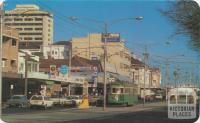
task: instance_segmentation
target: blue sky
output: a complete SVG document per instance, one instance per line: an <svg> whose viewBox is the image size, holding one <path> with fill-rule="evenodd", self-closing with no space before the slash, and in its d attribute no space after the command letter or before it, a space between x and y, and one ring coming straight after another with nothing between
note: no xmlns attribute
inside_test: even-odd
<svg viewBox="0 0 200 123"><path fill-rule="evenodd" d="M6 9L10 9L14 8L16 4L32 3L39 5L41 9L49 11L54 14L54 41L64 40L68 40L73 37L85 36L89 33L96 32L100 32L104 31L99 27L102 26L85 20L82 18L88 18L109 22L116 19L132 17L141 16L145 18L140 22L133 20L125 21L117 24L113 24L108 31L120 33L122 38L126 40L126 46L139 56L141 56L144 51L144 45L146 44L150 53L150 59L158 59L153 56L162 56L167 57L184 54L187 60L188 61L198 60L197 53L191 50L187 45L188 44L186 36L181 36L170 38L170 37L175 31L175 25L169 21L166 17L162 16L158 10L159 9L164 9L168 7L169 3L165 1L149 1L130 0L126 1L120 0L115 1L113 0L106 1L94 0L87 1L81 0L74 0L76 1L68 0L7 0ZM76 24L72 24L68 19L69 16L76 16L80 18L79 20L80 26ZM193 68L195 65L183 64L179 64L179 66L187 70ZM171 42L171 45L166 45L166 42ZM175 67L172 65L171 70ZM162 64L161 67L165 67ZM154 63L158 65L160 64Z"/></svg>

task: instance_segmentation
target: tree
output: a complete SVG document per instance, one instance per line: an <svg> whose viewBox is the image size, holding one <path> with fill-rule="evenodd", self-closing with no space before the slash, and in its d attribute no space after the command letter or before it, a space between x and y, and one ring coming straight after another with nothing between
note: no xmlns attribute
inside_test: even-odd
<svg viewBox="0 0 200 123"><path fill-rule="evenodd" d="M165 16L169 18L169 20L176 24L177 26L176 34L181 34L188 35L190 38L191 39L189 43L191 47L195 50L200 51L200 8L196 2L191 0L180 0L176 1L170 2L170 5L168 9L166 10L161 10L161 13Z"/></svg>

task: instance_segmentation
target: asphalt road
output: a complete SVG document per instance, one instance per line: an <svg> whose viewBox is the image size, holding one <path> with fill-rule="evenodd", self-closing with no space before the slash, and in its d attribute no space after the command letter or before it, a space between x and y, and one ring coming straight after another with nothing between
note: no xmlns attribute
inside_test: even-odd
<svg viewBox="0 0 200 123"><path fill-rule="evenodd" d="M15 108L9 109L4 109L3 112L3 120L9 123L192 123L196 120L172 120L167 118L167 108L165 104L166 103L152 103L145 105L145 107L141 106L143 105L138 105L130 107L124 107L120 106L116 107L109 107L105 110L107 111L102 111L102 107L92 107L88 109L84 109L68 108L58 107L46 110L40 109L36 109L32 110L28 109L19 109Z"/></svg>

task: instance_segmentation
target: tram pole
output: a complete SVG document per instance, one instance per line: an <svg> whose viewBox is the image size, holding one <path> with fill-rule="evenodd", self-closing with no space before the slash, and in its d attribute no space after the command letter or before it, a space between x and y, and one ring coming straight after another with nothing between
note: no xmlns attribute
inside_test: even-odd
<svg viewBox="0 0 200 123"><path fill-rule="evenodd" d="M106 70L107 55L107 23L104 23L105 32L104 35L104 98L103 107L103 111L105 111L106 107L106 97L107 91L106 90L107 86L106 88L107 80L106 72L107 68Z"/></svg>
<svg viewBox="0 0 200 123"><path fill-rule="evenodd" d="M147 63L149 54L147 52L147 45L145 45L145 53L143 54L144 56L144 85L143 98L143 107L145 105L146 99L145 100L146 96L146 76L147 64L146 66Z"/></svg>
<svg viewBox="0 0 200 123"><path fill-rule="evenodd" d="M2 59L3 55L2 50L3 52L3 45L2 47L3 43L3 23L4 9L3 10L4 3L0 3L2 4L2 6L0 10L0 15L1 13L0 18L0 123L2 120L1 121L2 117L2 82L3 84L2 77L2 69L3 71L2 66Z"/></svg>

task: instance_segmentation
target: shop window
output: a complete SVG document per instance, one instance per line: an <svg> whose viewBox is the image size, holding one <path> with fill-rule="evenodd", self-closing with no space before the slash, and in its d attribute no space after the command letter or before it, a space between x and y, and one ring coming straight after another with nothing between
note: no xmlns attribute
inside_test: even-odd
<svg viewBox="0 0 200 123"><path fill-rule="evenodd" d="M12 67L16 67L16 60L12 60L11 59L10 64Z"/></svg>
<svg viewBox="0 0 200 123"><path fill-rule="evenodd" d="M12 39L12 46L16 46L17 44L16 40L14 39Z"/></svg>

